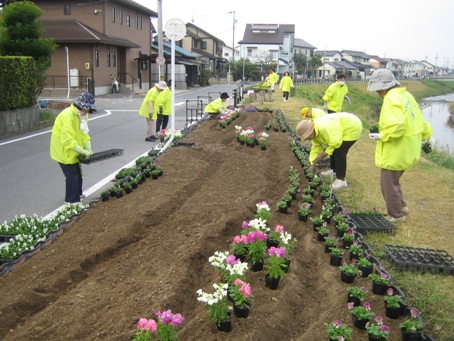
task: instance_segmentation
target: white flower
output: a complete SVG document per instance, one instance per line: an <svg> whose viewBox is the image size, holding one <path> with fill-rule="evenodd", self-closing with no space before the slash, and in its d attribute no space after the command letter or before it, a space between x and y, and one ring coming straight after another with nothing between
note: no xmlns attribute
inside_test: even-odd
<svg viewBox="0 0 454 341"><path fill-rule="evenodd" d="M265 232L265 233L270 231L270 228L267 227L267 221L260 218L257 219L254 219L250 221L249 220L249 224L253 230L257 231L261 231Z"/></svg>

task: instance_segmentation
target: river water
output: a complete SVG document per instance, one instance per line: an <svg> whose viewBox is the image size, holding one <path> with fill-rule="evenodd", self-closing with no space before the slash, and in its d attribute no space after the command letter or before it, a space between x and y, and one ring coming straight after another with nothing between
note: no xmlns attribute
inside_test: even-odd
<svg viewBox="0 0 454 341"><path fill-rule="evenodd" d="M429 121L432 126L433 132L433 138L435 139L437 147L448 151L452 155L454 156L454 116L451 120L449 109L450 102L454 102L454 93L440 96L424 98L424 104L421 105L421 109L425 120Z"/></svg>

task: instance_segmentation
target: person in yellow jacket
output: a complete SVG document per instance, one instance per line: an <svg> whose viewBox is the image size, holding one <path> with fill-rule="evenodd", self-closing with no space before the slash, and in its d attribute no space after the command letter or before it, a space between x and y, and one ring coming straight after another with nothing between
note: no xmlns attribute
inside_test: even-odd
<svg viewBox="0 0 454 341"><path fill-rule="evenodd" d="M166 129L169 119L170 114L171 116L171 92L170 88L171 84L170 80L168 86L165 81L161 81L156 85L160 92L155 101L156 108L155 113L157 110L156 132L157 134L162 130Z"/></svg>
<svg viewBox="0 0 454 341"><path fill-rule="evenodd" d="M159 90L156 83L147 93L143 101L139 110L139 114L145 117L147 122L147 129L145 141L149 142L153 142L157 139L155 135L153 135L153 126L156 119L156 114L154 110L154 103L159 93Z"/></svg>
<svg viewBox="0 0 454 341"><path fill-rule="evenodd" d="M313 119L326 115L326 112L321 109L315 108L304 107L301 111L301 114L303 119L307 118L309 119Z"/></svg>
<svg viewBox="0 0 454 341"><path fill-rule="evenodd" d="M204 114L202 118L202 120L206 120L207 118L214 119L219 115L217 114L225 114L229 112L225 105L226 100L230 97L229 96L227 92L223 92L218 99L214 100L207 105L204 110Z"/></svg>
<svg viewBox="0 0 454 341"><path fill-rule="evenodd" d="M287 102L289 97L290 89L294 87L292 78L290 76L289 72L285 71L284 76L281 80L280 83L280 88L281 88L283 92L284 102Z"/></svg>
<svg viewBox="0 0 454 341"><path fill-rule="evenodd" d="M272 93L273 92L275 91L275 84L278 82L279 76L277 73L275 73L274 69L271 68L269 71L268 81L270 85Z"/></svg>
<svg viewBox="0 0 454 341"><path fill-rule="evenodd" d="M324 106L323 108L329 113L333 113L342 111L342 106L345 98L350 104L350 98L347 96L348 92L348 88L346 84L345 85L346 78L345 74L339 73L337 76L337 81L331 84L325 92L324 97L323 95Z"/></svg>
<svg viewBox="0 0 454 341"><path fill-rule="evenodd" d="M345 178L347 166L346 156L351 147L360 137L362 130L362 124L360 119L354 114L341 112L322 116L312 120L303 120L298 123L296 129L302 140L311 140L312 145L309 157L311 164L311 170L315 170L315 166L324 160L328 154L330 157L330 167L336 173L336 178L332 185L333 190L348 186Z"/></svg>
<svg viewBox="0 0 454 341"><path fill-rule="evenodd" d="M399 87L400 83L395 78L393 73L387 69L378 69L372 73L367 90L377 92L383 99L379 120L379 133L369 133L370 138L377 141L375 156L375 165L381 169L381 174L380 182L382 194L386 204L388 215L387 219L392 222L406 221L405 215L409 215L409 209L405 203L399 181L405 170L414 167L420 158L422 141L431 138L432 128L429 122L425 121L416 100L404 87Z"/></svg>
<svg viewBox="0 0 454 341"><path fill-rule="evenodd" d="M89 134L88 121L88 113L96 110L94 105L95 101L94 97L91 93L85 92L78 97L73 104L59 113L53 125L50 143L50 156L52 160L58 162L66 179L66 184L65 203L79 203L83 197L82 182L83 182L80 162L78 157L90 157L93 153Z"/></svg>

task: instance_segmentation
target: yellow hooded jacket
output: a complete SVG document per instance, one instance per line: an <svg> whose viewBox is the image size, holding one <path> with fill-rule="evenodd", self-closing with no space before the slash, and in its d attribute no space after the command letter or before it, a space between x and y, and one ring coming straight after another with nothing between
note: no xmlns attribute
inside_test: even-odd
<svg viewBox="0 0 454 341"><path fill-rule="evenodd" d="M77 145L84 147L87 142L90 141L90 137L88 133L84 133L80 128L80 119L78 114L74 105L72 104L71 106L63 110L56 118L52 131L50 146L50 156L55 161L64 164L75 164L79 162L78 156L79 154L73 149ZM88 114L85 116L88 121Z"/></svg>
<svg viewBox="0 0 454 341"><path fill-rule="evenodd" d="M432 134L432 128L429 122L425 121L418 105L413 96L407 91L405 87L400 87L389 90L385 96L380 114L379 125L379 131L382 139L377 141L375 156L375 163L377 167L390 170L406 170L412 167L416 164L420 157L422 140L428 139Z"/></svg>
<svg viewBox="0 0 454 341"><path fill-rule="evenodd" d="M171 115L171 92L169 88L167 88L159 93L155 101L156 106L156 110L154 110L153 119L158 116L157 115L158 111L159 113L159 107L163 106L163 115L167 115L167 116Z"/></svg>
<svg viewBox="0 0 454 341"><path fill-rule="evenodd" d="M321 109L316 108L312 108L312 113L311 111L312 116L312 120L320 117L326 115L326 112Z"/></svg>
<svg viewBox="0 0 454 341"><path fill-rule="evenodd" d="M153 114L156 110L154 109L155 107L155 100L159 93L158 89L154 86L153 88L148 91L139 110L139 114L150 120L148 107L148 103L150 100L153 104ZM156 120L156 116L154 119L152 116L152 119Z"/></svg>
<svg viewBox="0 0 454 341"><path fill-rule="evenodd" d="M337 82L330 84L323 97L324 102L327 102L328 108L330 110L332 110L336 112L340 112L342 110L342 106L344 101L344 97L348 94L348 88L346 84L342 86Z"/></svg>
<svg viewBox="0 0 454 341"><path fill-rule="evenodd" d="M205 108L204 112L208 112L210 114L217 114L219 111L219 109L227 110L225 103L221 98L217 98L219 99L214 100L208 104Z"/></svg>
<svg viewBox="0 0 454 341"><path fill-rule="evenodd" d="M312 144L310 155L310 162L312 163L318 155L324 151L329 155L332 155L334 150L340 147L343 141L355 141L359 139L362 131L362 124L360 119L354 114L340 112L322 116L313 120L315 132L316 133L315 138L311 140Z"/></svg>
<svg viewBox="0 0 454 341"><path fill-rule="evenodd" d="M280 86L281 86L283 92L290 92L290 88L293 87L293 82L292 78L288 76L284 76L281 80L280 82Z"/></svg>
<svg viewBox="0 0 454 341"><path fill-rule="evenodd" d="M273 72L274 73L270 73L268 77L271 84L279 82L278 81L278 79L279 77L277 73Z"/></svg>

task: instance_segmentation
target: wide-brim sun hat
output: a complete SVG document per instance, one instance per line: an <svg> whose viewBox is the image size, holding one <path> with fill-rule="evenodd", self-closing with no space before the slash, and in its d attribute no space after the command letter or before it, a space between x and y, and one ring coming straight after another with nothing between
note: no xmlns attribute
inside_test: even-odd
<svg viewBox="0 0 454 341"><path fill-rule="evenodd" d="M222 94L221 92L220 98L223 99L228 99L230 97L227 92L223 92Z"/></svg>
<svg viewBox="0 0 454 341"><path fill-rule="evenodd" d="M165 81L161 81L157 83L155 83L155 85L156 87L161 90L164 90L168 88L167 83Z"/></svg>
<svg viewBox="0 0 454 341"><path fill-rule="evenodd" d="M97 111L94 105L95 103L95 99L94 95L88 92L82 92L84 93L80 94L78 98L74 101L74 105L79 108L83 110Z"/></svg>
<svg viewBox="0 0 454 341"><path fill-rule="evenodd" d="M296 127L296 130L302 141L303 140L304 141L305 140L311 135L314 130L314 122L309 120L301 120Z"/></svg>
<svg viewBox="0 0 454 341"><path fill-rule="evenodd" d="M386 69L377 69L372 74L368 84L367 91L373 91L386 90L400 84L396 79L394 75L390 70Z"/></svg>
<svg viewBox="0 0 454 341"><path fill-rule="evenodd" d="M301 114L304 120L304 117L305 119L307 114L310 110L310 109L309 107L305 107L301 110Z"/></svg>

